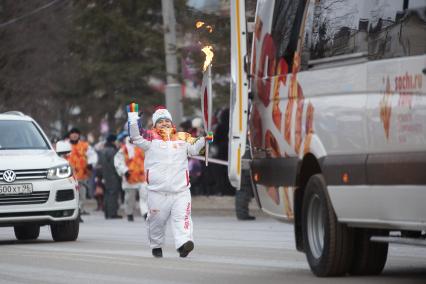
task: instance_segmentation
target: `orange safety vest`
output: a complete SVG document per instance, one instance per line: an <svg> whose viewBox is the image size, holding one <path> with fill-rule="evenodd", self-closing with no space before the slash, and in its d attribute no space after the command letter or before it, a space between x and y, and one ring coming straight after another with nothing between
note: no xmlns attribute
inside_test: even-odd
<svg viewBox="0 0 426 284"><path fill-rule="evenodd" d="M130 159L129 156L127 148L124 144L122 148L125 158L125 162L130 174L130 175L127 179L128 184L133 184L143 182L145 181L144 168L144 151L139 148L135 147L134 149L135 153L134 152L134 157Z"/></svg>
<svg viewBox="0 0 426 284"><path fill-rule="evenodd" d="M84 180L89 178L89 171L87 168L88 163L87 160L87 151L89 147L88 143L80 140L77 144L71 144L72 148L71 152L68 156L68 160L72 168L74 173L74 177L79 181Z"/></svg>

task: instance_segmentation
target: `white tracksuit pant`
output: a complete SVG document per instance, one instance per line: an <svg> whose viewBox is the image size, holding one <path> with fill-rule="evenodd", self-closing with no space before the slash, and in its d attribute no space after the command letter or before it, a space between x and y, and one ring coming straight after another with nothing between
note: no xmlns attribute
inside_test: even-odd
<svg viewBox="0 0 426 284"><path fill-rule="evenodd" d="M139 190L139 203L140 211L142 216L148 213L147 200L147 194L146 183L143 183L140 189Z"/></svg>
<svg viewBox="0 0 426 284"><path fill-rule="evenodd" d="M148 226L148 233L150 245L151 248L156 248L163 247L165 242L165 237L166 223L171 215L172 230L174 237L176 250L186 242L193 239L192 231L193 231L191 215L191 197L190 190L184 190L186 191L174 193L168 192L148 191L148 207L149 211L147 220Z"/></svg>

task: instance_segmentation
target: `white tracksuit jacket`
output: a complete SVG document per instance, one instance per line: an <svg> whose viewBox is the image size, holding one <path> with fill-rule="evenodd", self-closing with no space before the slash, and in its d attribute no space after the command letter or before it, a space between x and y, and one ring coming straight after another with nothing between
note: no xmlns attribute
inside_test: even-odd
<svg viewBox="0 0 426 284"><path fill-rule="evenodd" d="M175 247L178 248L189 240L193 240L192 234L191 203L190 185L188 167L188 158L189 156L198 154L205 145L205 140L203 136L192 143L184 140L176 139L180 135L174 134L172 139L165 141L154 131L146 131L143 138L140 134L137 121L130 121L129 126L129 132L133 144L143 149L145 153L145 167L148 195L148 233L151 248L156 248L164 246L165 234L165 228L168 220L171 216L172 228L175 241Z"/></svg>

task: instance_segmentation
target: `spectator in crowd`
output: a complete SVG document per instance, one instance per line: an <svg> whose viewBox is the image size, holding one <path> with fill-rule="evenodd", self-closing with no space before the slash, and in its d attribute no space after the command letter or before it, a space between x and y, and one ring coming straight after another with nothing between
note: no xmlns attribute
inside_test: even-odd
<svg viewBox="0 0 426 284"><path fill-rule="evenodd" d="M191 191L192 195L199 195L203 193L204 192L202 186L202 161L198 160L199 159L190 158L188 162L188 167L191 184Z"/></svg>
<svg viewBox="0 0 426 284"><path fill-rule="evenodd" d="M79 203L80 215L89 214L85 209L86 198L88 185L87 185L91 172L98 161L98 157L96 153L89 143L81 139L81 131L77 128L73 128L68 132L67 137L72 147L71 153L67 157L68 160L73 170L74 176L78 182L79 186ZM80 222L84 221L80 218Z"/></svg>
<svg viewBox="0 0 426 284"><path fill-rule="evenodd" d="M117 152L117 148L115 144L116 136L117 135L111 134L107 136L107 138L104 147L99 152L99 167L98 169L103 178L103 182L105 187L104 194L104 213L106 219L111 219L122 218L118 213L119 205L118 203L120 195L121 189L121 183L120 178L117 173L115 169L114 162L114 157Z"/></svg>
<svg viewBox="0 0 426 284"><path fill-rule="evenodd" d="M249 204L254 197L253 192L251 185L251 178L250 174L249 169L243 169L241 176L241 185L240 189L236 191L235 196L235 202L236 216L238 220L255 220L255 217L249 214Z"/></svg>
<svg viewBox="0 0 426 284"><path fill-rule="evenodd" d="M229 180L226 166L217 165L218 170L216 172L218 175L216 179L218 181L217 186L217 190L221 192L225 195L235 192L235 204L236 216L238 220L254 220L256 217L249 215L249 204L253 197L253 194L250 181L249 169L243 169L241 177L241 186L239 190L235 190L230 183ZM229 108L224 108L219 113L218 125L215 131L215 140L218 150L217 158L226 161L228 160L229 133Z"/></svg>
<svg viewBox="0 0 426 284"><path fill-rule="evenodd" d="M95 183L95 188L94 197L96 200L97 206L96 211L103 211L104 209L104 199L105 185L104 187L102 176L100 172L98 171L96 172Z"/></svg>
<svg viewBox="0 0 426 284"><path fill-rule="evenodd" d="M147 195L144 168L144 151L130 143L130 140L127 134L123 132L118 137L120 144L120 148L114 158L114 163L117 173L122 177L122 188L125 193L124 199L125 213L127 215L128 221L134 221L134 214L133 214L135 207L137 194L139 194L139 206L141 215L146 219L147 217L148 210L146 202Z"/></svg>
<svg viewBox="0 0 426 284"><path fill-rule="evenodd" d="M229 108L224 108L219 111L217 116L218 120L214 133L215 133L215 140L213 144L217 151L215 158L226 161L228 160L228 151L229 115ZM227 166L215 164L212 166L213 174L215 177L215 193L221 195L235 195L235 190L229 182Z"/></svg>

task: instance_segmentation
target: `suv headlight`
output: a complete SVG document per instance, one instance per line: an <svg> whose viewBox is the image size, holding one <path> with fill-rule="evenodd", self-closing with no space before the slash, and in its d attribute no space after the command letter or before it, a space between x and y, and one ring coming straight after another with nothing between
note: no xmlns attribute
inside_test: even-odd
<svg viewBox="0 0 426 284"><path fill-rule="evenodd" d="M48 169L47 174L47 178L50 179L61 179L70 177L72 174L72 170L70 166L71 165L66 164L64 165L62 165Z"/></svg>

